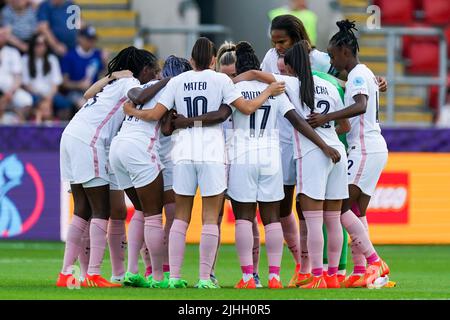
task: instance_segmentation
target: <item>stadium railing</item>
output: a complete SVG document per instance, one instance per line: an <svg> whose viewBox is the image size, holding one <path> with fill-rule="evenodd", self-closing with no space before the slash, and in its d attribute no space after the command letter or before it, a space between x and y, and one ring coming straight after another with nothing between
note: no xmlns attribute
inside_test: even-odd
<svg viewBox="0 0 450 320"><path fill-rule="evenodd" d="M210 24L203 24L205 25L187 26L165 26L157 27L159 26L144 28L140 29L138 36L145 44L149 35L160 34L171 34L186 35L185 58L189 58L191 54L192 47L193 47L200 33L215 34L219 34L223 35L227 38L231 38L231 28L222 25Z"/></svg>
<svg viewBox="0 0 450 320"><path fill-rule="evenodd" d="M364 28L360 30L360 34L377 35L387 36L387 80L389 84L387 94L387 125L394 125L395 99L395 89L396 85L405 85L424 86L439 85L438 113L440 114L445 103L447 82L447 44L445 34L442 29L429 27L414 28L402 27L384 27L380 29L372 29ZM396 50L396 46L398 38L405 35L428 36L439 36L439 74L437 77L431 76L408 76L395 74Z"/></svg>

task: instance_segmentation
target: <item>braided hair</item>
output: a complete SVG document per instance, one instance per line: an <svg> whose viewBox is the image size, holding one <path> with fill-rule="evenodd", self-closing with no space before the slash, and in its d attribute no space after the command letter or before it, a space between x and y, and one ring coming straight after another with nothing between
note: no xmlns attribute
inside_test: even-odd
<svg viewBox="0 0 450 320"><path fill-rule="evenodd" d="M220 72L219 71L222 65L226 66L231 65L236 63L236 46L235 44L231 42L225 41L220 47L218 50L217 57L216 71Z"/></svg>
<svg viewBox="0 0 450 320"><path fill-rule="evenodd" d="M247 71L252 70L259 70L260 67L260 63L256 55L254 50L250 44L245 41L240 41L236 46L236 69L237 75Z"/></svg>
<svg viewBox="0 0 450 320"><path fill-rule="evenodd" d="M150 52L142 49L138 49L134 46L130 46L120 51L108 64L108 69L107 76L111 76L113 72L124 70L130 70L135 78L138 78L142 70L146 66L153 68L158 68L158 63L157 58Z"/></svg>
<svg viewBox="0 0 450 320"><path fill-rule="evenodd" d="M332 37L329 44L337 47L341 47L345 46L349 48L352 52L355 57L359 51L359 46L358 41L353 30L358 31L355 24L355 21L351 21L347 20L344 20L336 22L337 26L339 27L339 31Z"/></svg>
<svg viewBox="0 0 450 320"><path fill-rule="evenodd" d="M310 39L303 24L301 20L294 16L289 14L287 15L282 15L278 16L272 20L271 27L271 31L276 30L284 30L292 40L293 44L294 43L298 42L305 39L308 43L311 43Z"/></svg>
<svg viewBox="0 0 450 320"><path fill-rule="evenodd" d="M192 66L190 65L189 61L183 58L177 57L173 55L170 55L166 60L163 67L162 72L162 74L163 78L172 77L176 76L184 72L192 70Z"/></svg>
<svg viewBox="0 0 450 320"><path fill-rule="evenodd" d="M294 70L295 74L298 79L300 83L300 99L303 106L308 106L313 113L314 109L314 99L315 93L314 82L311 67L309 55L309 44L305 39L295 44L292 48L288 49L286 53L284 58L285 64L290 66Z"/></svg>

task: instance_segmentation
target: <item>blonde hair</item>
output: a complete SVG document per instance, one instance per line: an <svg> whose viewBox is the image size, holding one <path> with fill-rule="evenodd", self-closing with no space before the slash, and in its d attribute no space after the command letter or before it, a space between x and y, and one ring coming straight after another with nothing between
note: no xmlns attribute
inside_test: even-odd
<svg viewBox="0 0 450 320"><path fill-rule="evenodd" d="M231 42L225 41L220 47L218 51L217 56L216 71L220 70L221 65L225 65L225 66L233 64L237 63L236 62L236 46L235 44Z"/></svg>

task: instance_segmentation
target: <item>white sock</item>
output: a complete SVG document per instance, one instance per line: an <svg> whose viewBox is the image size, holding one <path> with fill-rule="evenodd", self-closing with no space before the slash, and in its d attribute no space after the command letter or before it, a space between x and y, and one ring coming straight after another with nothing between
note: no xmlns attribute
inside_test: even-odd
<svg viewBox="0 0 450 320"><path fill-rule="evenodd" d="M273 279L274 278L275 278L279 281L280 280L280 276L279 275L274 273L270 273L268 279L269 277L269 281Z"/></svg>
<svg viewBox="0 0 450 320"><path fill-rule="evenodd" d="M252 277L253 279L253 275L251 274L250 274L243 273L243 281L246 282L250 280Z"/></svg>

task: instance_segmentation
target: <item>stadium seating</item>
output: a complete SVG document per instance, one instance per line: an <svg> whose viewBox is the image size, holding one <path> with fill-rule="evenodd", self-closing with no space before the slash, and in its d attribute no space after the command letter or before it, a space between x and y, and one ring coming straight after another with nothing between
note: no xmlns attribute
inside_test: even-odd
<svg viewBox="0 0 450 320"><path fill-rule="evenodd" d="M450 23L450 0L423 0L423 5L425 13L425 21L431 25L446 25Z"/></svg>
<svg viewBox="0 0 450 320"><path fill-rule="evenodd" d="M411 44L408 49L407 58L411 61L407 66L407 70L410 74L421 75L432 75L436 76L438 74L439 64L439 47L436 43L430 42L417 42Z"/></svg>
<svg viewBox="0 0 450 320"><path fill-rule="evenodd" d="M373 2L380 7L382 12L381 19L383 24L390 25L406 25L412 23L414 18L414 5L413 0L394 0L396 1L388 0L377 0Z"/></svg>

